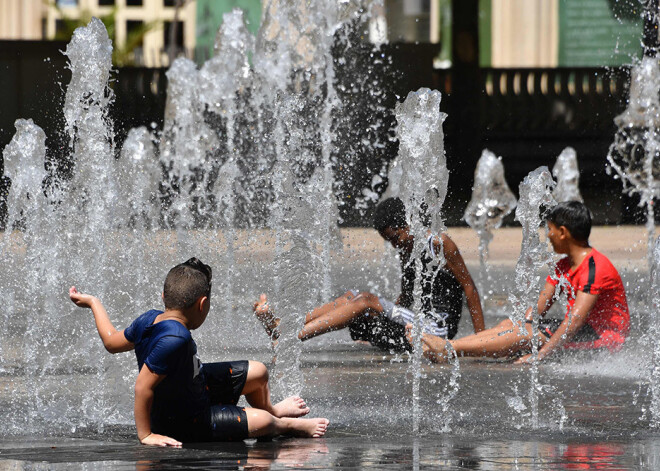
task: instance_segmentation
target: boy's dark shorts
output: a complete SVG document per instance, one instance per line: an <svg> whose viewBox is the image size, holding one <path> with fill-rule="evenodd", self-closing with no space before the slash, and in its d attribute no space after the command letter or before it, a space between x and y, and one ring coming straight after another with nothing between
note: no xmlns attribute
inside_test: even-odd
<svg viewBox="0 0 660 471"><path fill-rule="evenodd" d="M171 432L165 434L186 442L231 441L240 441L248 438L248 429L247 416L244 408L236 406L246 382L249 366L249 361L235 361L231 362L204 363L202 369L210 399L211 405L195 417L191 422L183 424L167 424Z"/></svg>
<svg viewBox="0 0 660 471"><path fill-rule="evenodd" d="M600 337L598 333L589 325L585 324L576 333L570 341L573 342L592 342L598 340ZM548 339L556 332L563 321L563 319L540 319L539 324L539 331ZM526 321L527 323L531 323L531 321Z"/></svg>
<svg viewBox="0 0 660 471"><path fill-rule="evenodd" d="M349 324L348 328L352 339L367 341L376 347L386 351L405 352L403 351L411 352L412 348L405 335L405 327L383 316L370 316L364 315L359 317Z"/></svg>
<svg viewBox="0 0 660 471"><path fill-rule="evenodd" d="M246 382L249 366L249 362L245 360L240 361L209 363L204 363L202 369L210 399L211 404L236 405L240 397Z"/></svg>

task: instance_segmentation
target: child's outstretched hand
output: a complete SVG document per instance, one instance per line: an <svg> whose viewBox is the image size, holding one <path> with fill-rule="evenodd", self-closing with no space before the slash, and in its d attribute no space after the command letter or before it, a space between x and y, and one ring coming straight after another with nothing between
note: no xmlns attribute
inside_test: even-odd
<svg viewBox="0 0 660 471"><path fill-rule="evenodd" d="M94 296L78 292L74 285L69 289L69 294L71 301L79 307L87 308L91 308L92 302L96 299Z"/></svg>
<svg viewBox="0 0 660 471"><path fill-rule="evenodd" d="M180 448L182 445L182 443L176 440L166 436L152 433L151 433L139 441L145 445L166 447L170 446Z"/></svg>

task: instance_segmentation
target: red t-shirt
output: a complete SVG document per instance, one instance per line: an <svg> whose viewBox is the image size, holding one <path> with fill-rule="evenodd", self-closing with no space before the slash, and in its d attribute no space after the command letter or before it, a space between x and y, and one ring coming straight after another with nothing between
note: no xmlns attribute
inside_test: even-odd
<svg viewBox="0 0 660 471"><path fill-rule="evenodd" d="M618 350L622 346L629 331L630 317L624 287L619 274L608 258L593 248L575 270L571 271L568 256L558 262L555 274L547 277L548 282L557 287L562 276L567 280L561 283L562 290L567 287L568 306L566 316L574 306L577 290L589 294L598 295L596 303L589 313L585 322L599 334L600 338L594 342L566 343L565 348L599 348L606 347L612 350Z"/></svg>

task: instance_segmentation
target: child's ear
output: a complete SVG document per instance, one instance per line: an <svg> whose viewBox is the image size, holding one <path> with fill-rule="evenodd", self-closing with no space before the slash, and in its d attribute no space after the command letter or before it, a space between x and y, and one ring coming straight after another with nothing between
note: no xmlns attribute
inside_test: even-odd
<svg viewBox="0 0 660 471"><path fill-rule="evenodd" d="M570 236L571 235L569 230L568 230L566 226L560 226L559 229L559 234L561 238L566 238Z"/></svg>
<svg viewBox="0 0 660 471"><path fill-rule="evenodd" d="M205 303L207 303L209 302L209 298L206 296L202 296L198 299L198 303L197 303L199 311L204 311L205 307Z"/></svg>

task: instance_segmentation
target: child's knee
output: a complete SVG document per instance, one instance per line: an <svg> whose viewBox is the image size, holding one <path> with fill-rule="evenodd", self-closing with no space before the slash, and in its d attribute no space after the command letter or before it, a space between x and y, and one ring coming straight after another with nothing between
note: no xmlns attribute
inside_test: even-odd
<svg viewBox="0 0 660 471"><path fill-rule="evenodd" d="M246 408L246 413L248 421L248 429L250 437L256 437L274 435L277 427L277 419L269 413L261 409L251 408Z"/></svg>
<svg viewBox="0 0 660 471"><path fill-rule="evenodd" d="M258 381L263 383L267 383L269 378L269 374L267 368L262 362L249 360L249 364L248 375L248 380L253 381Z"/></svg>
<svg viewBox="0 0 660 471"><path fill-rule="evenodd" d="M379 303L377 296L372 293L368 292L360 292L356 298L355 297L355 302L360 302L371 308L375 307L376 304Z"/></svg>
<svg viewBox="0 0 660 471"><path fill-rule="evenodd" d="M349 301L355 298L359 293L355 290L348 290L342 297Z"/></svg>

